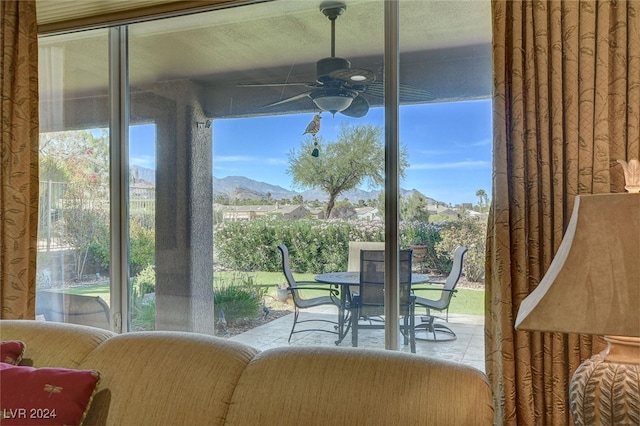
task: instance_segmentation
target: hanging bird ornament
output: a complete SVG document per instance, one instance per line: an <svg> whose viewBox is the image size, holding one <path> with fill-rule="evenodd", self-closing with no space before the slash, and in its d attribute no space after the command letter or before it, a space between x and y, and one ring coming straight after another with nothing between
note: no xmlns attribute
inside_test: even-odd
<svg viewBox="0 0 640 426"><path fill-rule="evenodd" d="M314 141L314 148L311 155L314 157L318 157L319 155L318 143L316 135L320 129L320 122L321 116L319 113L314 116L313 120L309 123L303 135L306 134L312 134Z"/></svg>
<svg viewBox="0 0 640 426"><path fill-rule="evenodd" d="M319 132L320 128L320 122L321 118L322 118L320 114L316 114L313 119L308 125L305 130L303 134L310 134L314 136Z"/></svg>

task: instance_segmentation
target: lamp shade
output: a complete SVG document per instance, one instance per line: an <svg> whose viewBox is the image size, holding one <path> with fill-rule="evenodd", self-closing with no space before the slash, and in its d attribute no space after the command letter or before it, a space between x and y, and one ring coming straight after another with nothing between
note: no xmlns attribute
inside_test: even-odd
<svg viewBox="0 0 640 426"><path fill-rule="evenodd" d="M516 329L565 332L601 335L640 337L640 194L612 194L582 195L576 197L573 213L561 244L547 272L536 289L522 301L515 323Z"/></svg>

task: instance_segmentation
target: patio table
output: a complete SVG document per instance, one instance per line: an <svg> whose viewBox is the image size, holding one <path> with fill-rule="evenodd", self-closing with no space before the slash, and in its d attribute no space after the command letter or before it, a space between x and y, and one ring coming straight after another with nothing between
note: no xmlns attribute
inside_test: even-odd
<svg viewBox="0 0 640 426"><path fill-rule="evenodd" d="M351 312L348 305L351 299L350 286L359 286L360 280L360 272L331 272L322 274L315 275L315 280L319 282L335 285L340 287L340 302L338 323L339 337L335 344L339 345L349 331L351 326L350 317ZM412 285L429 282L429 276L425 274L412 273Z"/></svg>

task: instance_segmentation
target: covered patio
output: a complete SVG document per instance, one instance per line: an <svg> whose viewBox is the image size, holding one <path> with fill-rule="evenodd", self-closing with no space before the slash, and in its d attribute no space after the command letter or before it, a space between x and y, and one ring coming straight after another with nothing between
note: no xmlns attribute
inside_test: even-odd
<svg viewBox="0 0 640 426"><path fill-rule="evenodd" d="M417 340L416 345L416 354L420 356L427 356L470 365L484 372L485 368L484 341L484 317L475 315L450 314L448 325L453 329L457 336L456 340L436 342ZM287 315L255 328L229 339L247 344L261 350L277 347L296 346L335 346L336 335L320 332L310 332L295 334L291 337L291 342L287 342L292 323L292 315ZM384 330L362 330L359 334L358 344L360 348L384 350ZM319 307L306 310L300 313L301 319L312 317L316 318L325 316L329 319L335 319L336 312L334 308ZM350 332L339 346L347 348L351 347L351 337ZM399 351L410 353L409 347L399 342ZM326 329L332 328L331 324L325 324Z"/></svg>

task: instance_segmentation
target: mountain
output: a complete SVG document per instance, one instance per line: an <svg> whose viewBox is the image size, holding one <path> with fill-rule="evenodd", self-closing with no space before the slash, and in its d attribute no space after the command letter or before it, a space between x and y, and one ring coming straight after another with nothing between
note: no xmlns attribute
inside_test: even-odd
<svg viewBox="0 0 640 426"><path fill-rule="evenodd" d="M237 199L246 199L259 200L267 198L267 193L270 193L270 198L274 200L287 199L291 200L295 195L301 195L305 201L310 201L317 200L323 202L328 200L328 196L325 192L315 189L299 192L288 190L279 186L263 182L253 180L243 176L227 176L229 177L219 178L213 177L213 197L219 196ZM381 191L377 190L368 191L357 189L356 190L348 191L339 196L338 201L346 198L352 203L356 203L360 200L366 201L378 198ZM131 174L135 177L137 181L145 181L151 184L155 185L155 170L150 169L139 166L131 166ZM402 197L408 197L415 193L422 195L420 192L414 189L408 190L402 189L400 190ZM427 197L430 204L436 202Z"/></svg>
<svg viewBox="0 0 640 426"><path fill-rule="evenodd" d="M130 168L131 176L137 181L143 181L151 183L155 185L155 170L135 165Z"/></svg>
<svg viewBox="0 0 640 426"><path fill-rule="evenodd" d="M257 181L241 176L231 176L223 178L213 178L213 188L214 196L226 196L241 199L265 199L268 192L273 200L277 200L285 198L290 200L297 195L301 195L305 201L312 201L317 200L323 202L328 201L328 196L325 192L315 189L307 190L300 193L283 188L279 186ZM351 191L347 191L339 195L338 200L348 199L352 203L356 203L360 200L366 201L378 198L381 191L377 190L366 191L360 189L356 189ZM407 190L402 188L400 191L402 197L408 197L415 193L425 196L415 189ZM429 203L433 203L436 201L426 197Z"/></svg>
<svg viewBox="0 0 640 426"><path fill-rule="evenodd" d="M224 178L219 178L213 177L213 192L214 196L227 196L231 198L244 199L260 199L267 198L267 193L269 193L271 199L281 199L286 198L291 199L299 193L282 188L282 187L263 182L256 181L242 176L229 176Z"/></svg>

